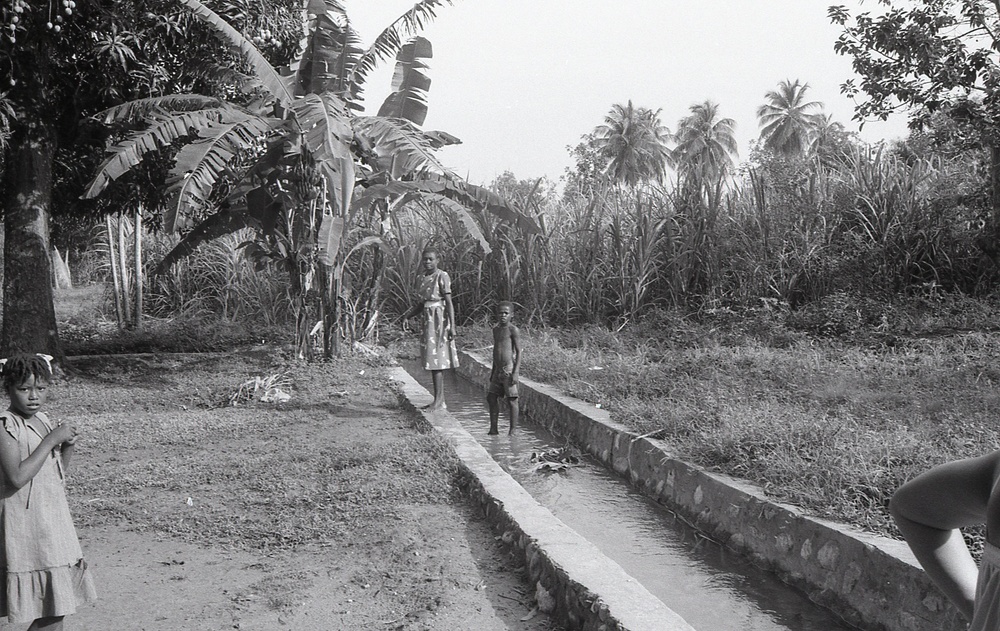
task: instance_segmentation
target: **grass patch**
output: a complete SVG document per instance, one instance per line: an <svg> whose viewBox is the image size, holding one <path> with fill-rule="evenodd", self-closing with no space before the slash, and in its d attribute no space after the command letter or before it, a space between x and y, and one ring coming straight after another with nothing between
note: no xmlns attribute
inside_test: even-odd
<svg viewBox="0 0 1000 631"><path fill-rule="evenodd" d="M361 358L347 358L325 363L305 364L274 353L235 352L222 355L88 359L53 390L52 417L77 416L86 439L81 441L70 485L77 524L92 526L126 521L131 528L168 533L193 541L264 550L339 541L404 519L411 505L452 502L457 465L445 442L432 433L421 433L387 388L385 368ZM249 375L283 374L292 396L286 403L270 404L254 400L228 405ZM361 434L355 426L362 415L369 429Z"/></svg>
<svg viewBox="0 0 1000 631"><path fill-rule="evenodd" d="M994 359L1000 352L1000 335L974 316L976 308L963 298L950 320L944 308L931 312L910 311L908 329L889 332L870 328L855 341L835 336L807 335L788 326L768 312L702 314L700 318L663 313L617 333L595 327L569 330L521 329L526 351L521 369L527 377L555 385L571 395L606 408L614 419L640 434L653 433L667 442L678 457L713 470L754 481L777 500L798 505L817 515L846 522L875 533L899 537L886 509L888 498L901 483L932 466L951 459L979 455L995 449L1000 439L995 423L1000 404L996 388L1000 375ZM492 343L488 327L473 327L461 334L468 348L481 348ZM982 331L965 330L978 322ZM980 312L993 313L987 304Z"/></svg>
<svg viewBox="0 0 1000 631"><path fill-rule="evenodd" d="M840 296L792 313L773 306L740 312L723 308L692 314L662 310L615 332L598 326L569 329L521 328L526 350L522 373L607 409L615 419L639 433L662 437L681 459L758 483L773 498L883 535L898 536L885 508L891 493L904 481L942 461L986 453L1000 444L997 428L1000 336L994 329L997 301L941 296L916 297L904 304L854 303ZM269 335L227 323L155 320L141 332L118 332L111 324L82 317L94 295L79 291L56 302L68 354L99 355L71 362L75 371L57 397L73 404L65 413L83 414L107 454L82 453L77 492L90 498L81 505L81 518L95 522L126 518L148 528L260 547L292 545L348 535L348 522L362 528L395 518L410 503L448 501L455 467L447 448L429 435L413 441L409 417L398 412L394 394L385 387L383 355L308 364L293 362L286 348L272 343L288 333ZM353 404L373 408L386 432L375 441L348 440ZM240 388L277 375L293 398L285 405L240 395ZM487 325L464 327L459 339L467 349L484 349L493 342ZM102 356L110 352L210 350L240 348L240 352L150 357ZM324 426L321 418L341 419L341 425ZM335 436L326 449L316 435ZM394 339L394 351L412 352Z"/></svg>

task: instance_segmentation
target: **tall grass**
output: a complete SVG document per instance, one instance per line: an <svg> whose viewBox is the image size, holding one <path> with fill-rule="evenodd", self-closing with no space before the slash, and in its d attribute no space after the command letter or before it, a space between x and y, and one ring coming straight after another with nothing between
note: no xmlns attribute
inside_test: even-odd
<svg viewBox="0 0 1000 631"><path fill-rule="evenodd" d="M672 313L648 318L639 325L616 333L599 326L572 330L523 328L523 374L609 410L612 418L641 434L651 434L666 441L677 457L760 484L772 497L804 507L811 512L885 534L896 534L885 507L889 497L902 482L942 461L985 453L997 447L1000 435L995 419L1000 409L1000 397L993 386L1000 383L1000 372L992 361L1000 350L1000 334L986 333L915 339L891 347L853 348L836 343L821 343L786 329L765 311L729 320L724 314L699 321L679 320ZM489 344L489 330L474 328L462 333L469 346ZM941 305L934 317L946 316L956 305ZM786 340L781 349L773 345L779 336Z"/></svg>
<svg viewBox="0 0 1000 631"><path fill-rule="evenodd" d="M195 317L213 316L226 321L255 322L268 327L281 325L290 322L290 299L287 293L288 281L282 277L282 269L278 266L256 269L253 261L246 258L240 244L251 238L251 233L245 230L218 238L201 245L189 256L176 263L163 274L151 274L152 268L178 242L175 237L158 234L147 234L145 241L148 280L146 291L146 301L150 315L162 317L181 315Z"/></svg>
<svg viewBox="0 0 1000 631"><path fill-rule="evenodd" d="M490 253L482 251L456 218L418 206L405 211L405 220L395 223L396 252L387 281L400 294L409 282L419 244L433 241L443 249L443 262L455 281L454 295L460 321L480 321L496 300L513 300L526 321L558 325L597 323L617 328L653 310L681 306L690 308L755 307L764 302L798 308L837 295L883 297L937 291L987 294L997 286L997 267L978 245L983 240L980 203L967 191L974 179L967 163L951 164L936 158L921 158L880 147L857 147L837 160L788 160L772 157L746 169L732 182L681 181L671 186L595 187L588 196L543 199L511 198L543 228L539 234L525 234L485 213L476 213L477 228L490 243Z"/></svg>
<svg viewBox="0 0 1000 631"><path fill-rule="evenodd" d="M503 183L512 204L535 219L540 231L528 234L480 208L461 216L448 207L409 197L383 212L351 236L358 244L379 236L384 247L360 247L347 262L339 298L342 329L350 341L378 338L380 322L390 321L409 308L421 250L430 243L440 250L442 268L450 272L459 322L484 321L498 300L513 300L524 323L552 325L598 324L618 329L660 310L682 307L695 310L754 308L766 303L785 312L831 305L835 316L848 315L844 306L869 298L954 291L985 296L1000 279L995 262L983 251L982 200L969 192L976 182L967 162L959 164L877 148L856 147L839 160L760 160L733 180L697 181L686 178L669 185L595 186L588 195L538 195L540 182ZM165 274L147 280L145 295L151 315L210 314L223 319L259 321L268 325L287 323L290 311L283 269L252 266L237 246L250 235L242 234L210 242ZM165 237L147 236L147 260L155 262L172 244ZM814 332L829 333L846 328L835 322ZM488 245L485 249L474 235L481 235Z"/></svg>

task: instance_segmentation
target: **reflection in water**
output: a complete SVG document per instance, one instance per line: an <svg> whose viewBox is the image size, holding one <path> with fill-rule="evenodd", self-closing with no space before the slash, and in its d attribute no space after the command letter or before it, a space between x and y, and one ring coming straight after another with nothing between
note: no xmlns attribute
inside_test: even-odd
<svg viewBox="0 0 1000 631"><path fill-rule="evenodd" d="M487 436L489 422L484 391L446 370L445 390L448 410L486 448L493 458L541 504L587 539L695 628L704 631L846 631L853 628L825 609L813 604L800 592L703 536L667 509L643 495L590 456L584 456L580 465L558 473L532 472L531 454L562 445L566 442L531 424L524 424L514 436ZM414 363L403 366L425 386L429 388L429 374ZM501 425L506 424L505 409L501 413Z"/></svg>

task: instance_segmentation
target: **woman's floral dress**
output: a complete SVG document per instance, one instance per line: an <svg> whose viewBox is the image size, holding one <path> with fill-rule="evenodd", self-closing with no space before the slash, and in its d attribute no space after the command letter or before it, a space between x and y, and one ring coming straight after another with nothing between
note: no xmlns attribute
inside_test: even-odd
<svg viewBox="0 0 1000 631"><path fill-rule="evenodd" d="M451 293L451 283L449 275L443 270L437 269L430 274L420 275L417 280L416 289L418 295L423 301L421 347L421 355L425 370L444 370L458 367L458 358L454 339L449 340L447 335L448 321L444 296Z"/></svg>

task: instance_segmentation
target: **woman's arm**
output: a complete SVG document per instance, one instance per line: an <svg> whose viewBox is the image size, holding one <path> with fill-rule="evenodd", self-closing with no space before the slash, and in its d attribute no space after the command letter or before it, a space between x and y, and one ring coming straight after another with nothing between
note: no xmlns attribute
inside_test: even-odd
<svg viewBox="0 0 1000 631"><path fill-rule="evenodd" d="M69 425L60 425L45 435L38 447L22 461L20 457L20 449L16 439L6 431L0 431L0 463L6 482L19 489L29 482L40 470L52 450L72 437L73 428Z"/></svg>
<svg viewBox="0 0 1000 631"><path fill-rule="evenodd" d="M416 304L409 310L404 314L403 319L407 320L419 314L423 307L422 303Z"/></svg>
<svg viewBox="0 0 1000 631"><path fill-rule="evenodd" d="M444 293L444 299L446 304L446 308L448 320L448 331L447 336L449 340L454 339L456 335L455 320L455 316L451 293Z"/></svg>
<svg viewBox="0 0 1000 631"><path fill-rule="evenodd" d="M960 532L959 527L985 523L987 509L1000 455L999 451L982 457L950 462L934 468L907 482L897 490L890 501L889 510L912 551L930 578L967 618L972 618L978 569Z"/></svg>

